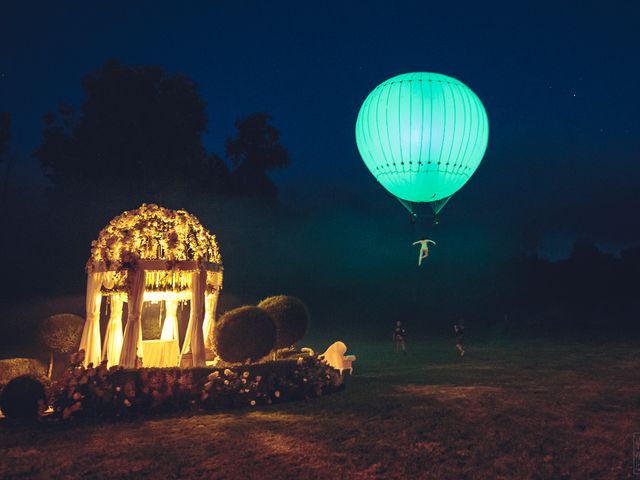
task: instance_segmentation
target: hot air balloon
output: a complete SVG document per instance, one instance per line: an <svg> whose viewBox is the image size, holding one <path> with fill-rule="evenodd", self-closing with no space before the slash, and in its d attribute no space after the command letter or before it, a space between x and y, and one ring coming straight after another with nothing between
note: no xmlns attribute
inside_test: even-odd
<svg viewBox="0 0 640 480"><path fill-rule="evenodd" d="M379 183L399 200L410 212L414 220L419 213L421 204L428 204L431 208L435 219L450 197L464 185L479 166L487 147L489 126L485 110L480 100L472 90L457 79L438 73L417 72L399 75L389 79L379 85L367 96L358 114L356 125L356 142L364 163Z"/></svg>

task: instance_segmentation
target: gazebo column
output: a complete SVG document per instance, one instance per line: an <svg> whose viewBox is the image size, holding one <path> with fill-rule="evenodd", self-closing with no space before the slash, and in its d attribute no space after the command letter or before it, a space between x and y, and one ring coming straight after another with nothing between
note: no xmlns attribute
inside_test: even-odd
<svg viewBox="0 0 640 480"><path fill-rule="evenodd" d="M204 305L206 285L206 270L200 269L192 273L191 286L191 305L190 316L181 355L180 365L182 365L182 357L191 352L191 361L186 366L198 367L206 365L205 351L203 330L204 316Z"/></svg>
<svg viewBox="0 0 640 480"><path fill-rule="evenodd" d="M100 309L102 296L100 292L104 275L104 272L89 272L87 280L86 305L86 317L79 348L85 352L83 363L86 367L90 362L95 366L99 364L101 360L100 318Z"/></svg>
<svg viewBox="0 0 640 480"><path fill-rule="evenodd" d="M203 333L206 350L211 350L213 347L213 332L215 325L216 311L219 292L217 288L211 293L205 293L205 310L203 326Z"/></svg>
<svg viewBox="0 0 640 480"><path fill-rule="evenodd" d="M178 299L173 299L169 300L165 300L165 306L166 314L161 334L161 340L179 340L179 333L177 313L178 303Z"/></svg>
<svg viewBox="0 0 640 480"><path fill-rule="evenodd" d="M123 341L119 364L126 368L136 368L137 358L142 358L142 351L141 318L145 285L145 270L138 266L137 270L131 270L127 273L133 277L128 284L128 312L127 323L125 328Z"/></svg>
<svg viewBox="0 0 640 480"><path fill-rule="evenodd" d="M107 367L118 365L122 348L123 340L122 322L123 306L123 298L117 294L110 297L110 314L105 335L103 350L103 360L107 360Z"/></svg>

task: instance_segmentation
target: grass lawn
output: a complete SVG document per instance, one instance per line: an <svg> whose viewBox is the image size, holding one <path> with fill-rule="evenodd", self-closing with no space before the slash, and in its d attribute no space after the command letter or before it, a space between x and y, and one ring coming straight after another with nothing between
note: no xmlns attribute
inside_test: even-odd
<svg viewBox="0 0 640 480"><path fill-rule="evenodd" d="M640 432L640 351L636 346L619 344L486 343L470 346L466 357L457 359L451 341L412 343L406 355L392 353L390 343L363 343L350 345L350 352L358 355L353 378L348 378L345 391L315 400L220 414L193 414L105 424L18 426L0 421L0 478L193 478L260 479L283 478L313 479L476 478L481 479L546 478L633 478L633 432Z"/></svg>

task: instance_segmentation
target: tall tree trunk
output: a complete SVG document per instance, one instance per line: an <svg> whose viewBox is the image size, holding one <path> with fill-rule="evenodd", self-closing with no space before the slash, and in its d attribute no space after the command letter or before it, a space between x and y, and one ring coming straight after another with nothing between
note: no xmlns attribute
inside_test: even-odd
<svg viewBox="0 0 640 480"><path fill-rule="evenodd" d="M52 350L50 353L50 358L48 374L48 378L51 379L52 377L53 368L54 358L54 354Z"/></svg>

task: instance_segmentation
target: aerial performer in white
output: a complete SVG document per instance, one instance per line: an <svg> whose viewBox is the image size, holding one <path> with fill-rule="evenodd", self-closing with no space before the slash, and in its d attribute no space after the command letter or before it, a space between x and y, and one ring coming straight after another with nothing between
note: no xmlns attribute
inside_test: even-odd
<svg viewBox="0 0 640 480"><path fill-rule="evenodd" d="M434 224L438 223L438 214L453 195L466 184L481 163L488 144L489 124L486 112L480 99L469 87L457 79L441 74L429 72L414 72L398 75L383 82L371 91L364 101L358 114L355 129L357 146L363 161L375 179L409 211L412 225L426 217L432 217ZM428 253L428 244L434 242L426 238L427 234L420 234L424 240L415 243L420 245L419 266Z"/></svg>
<svg viewBox="0 0 640 480"><path fill-rule="evenodd" d="M436 242L432 240L428 239L424 239L414 242L413 245L417 245L420 244L420 247L418 265L420 266L423 259L427 258L429 254L429 249L428 244L430 243L436 246Z"/></svg>

